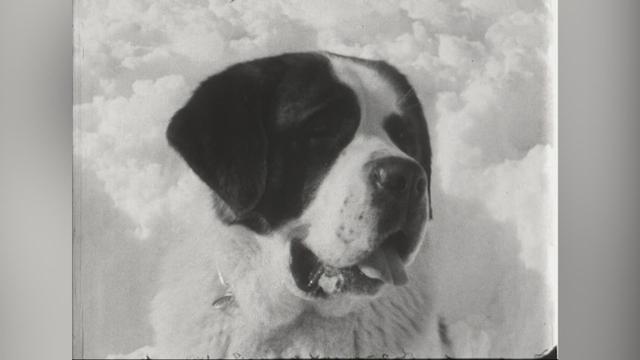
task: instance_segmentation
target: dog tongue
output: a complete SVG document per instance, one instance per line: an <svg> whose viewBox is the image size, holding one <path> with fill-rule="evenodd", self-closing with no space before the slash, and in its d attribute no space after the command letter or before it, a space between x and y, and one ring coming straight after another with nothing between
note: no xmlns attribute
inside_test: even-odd
<svg viewBox="0 0 640 360"><path fill-rule="evenodd" d="M375 251L358 265L359 269L368 277L382 280L387 283L391 283L395 285L403 285L407 283L408 279L403 263L397 251L390 246L383 246Z"/></svg>

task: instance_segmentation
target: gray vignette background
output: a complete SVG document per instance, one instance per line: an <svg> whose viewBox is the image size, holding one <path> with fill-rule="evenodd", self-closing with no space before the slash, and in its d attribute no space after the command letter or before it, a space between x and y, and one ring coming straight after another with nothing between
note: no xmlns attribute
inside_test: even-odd
<svg viewBox="0 0 640 360"><path fill-rule="evenodd" d="M640 232L639 151L640 120L639 27L640 4L634 1L595 2L566 0L560 3L559 59L560 235L560 320L559 355L561 359L618 358L636 358L639 351L634 348L640 333L637 305L640 300L637 276ZM4 2L0 5L0 78L3 84L0 98L0 240L0 358L46 357L51 358L71 358L71 104L72 90L71 3L36 1Z"/></svg>

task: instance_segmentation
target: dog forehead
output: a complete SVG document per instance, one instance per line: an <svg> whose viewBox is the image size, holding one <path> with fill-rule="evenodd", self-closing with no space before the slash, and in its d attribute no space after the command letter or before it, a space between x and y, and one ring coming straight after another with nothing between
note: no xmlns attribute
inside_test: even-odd
<svg viewBox="0 0 640 360"><path fill-rule="evenodd" d="M329 54L329 59L333 68L336 77L341 81L350 86L355 93L359 103L361 112L361 117L360 126L357 132L369 135L374 135L383 138L387 138L386 134L382 126L383 120L390 115L403 113L398 105L399 95L392 84L373 67L365 64L362 60Z"/></svg>
<svg viewBox="0 0 640 360"><path fill-rule="evenodd" d="M325 55L317 53L291 53L278 56L283 62L284 78L279 80L276 88L275 101L277 105L277 115L275 120L283 127L289 127L305 120L307 116L330 104L337 111L348 112L353 110L357 105L354 98L348 96L349 85L341 81L334 75L332 66Z"/></svg>

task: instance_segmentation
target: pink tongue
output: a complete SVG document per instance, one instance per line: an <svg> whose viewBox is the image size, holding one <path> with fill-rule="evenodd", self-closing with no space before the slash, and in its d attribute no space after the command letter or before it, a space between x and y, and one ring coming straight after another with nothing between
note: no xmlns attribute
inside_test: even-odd
<svg viewBox="0 0 640 360"><path fill-rule="evenodd" d="M397 251L389 246L383 246L374 252L359 264L359 267L362 272L369 277L373 278L377 278L387 283L391 283L395 285L403 285L407 283L408 279L403 263Z"/></svg>

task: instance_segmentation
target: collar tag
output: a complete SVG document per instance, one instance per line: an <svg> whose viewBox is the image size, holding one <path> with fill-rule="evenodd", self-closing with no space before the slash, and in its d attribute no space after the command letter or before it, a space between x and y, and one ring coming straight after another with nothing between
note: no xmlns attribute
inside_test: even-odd
<svg viewBox="0 0 640 360"><path fill-rule="evenodd" d="M234 303L235 301L234 297L229 285L225 281L219 269L217 272L219 281L225 289L225 291L223 295L215 299L211 304L215 309L222 310L226 308L230 305Z"/></svg>

